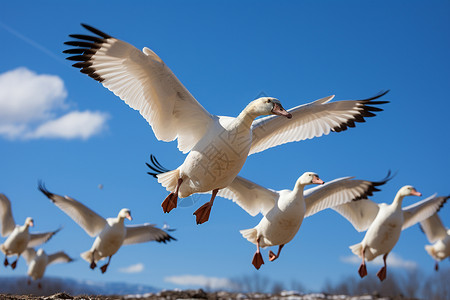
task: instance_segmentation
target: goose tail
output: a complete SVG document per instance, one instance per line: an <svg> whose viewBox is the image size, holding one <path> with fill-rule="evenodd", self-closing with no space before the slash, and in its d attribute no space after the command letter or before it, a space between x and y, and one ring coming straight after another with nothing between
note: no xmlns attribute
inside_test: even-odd
<svg viewBox="0 0 450 300"><path fill-rule="evenodd" d="M358 243L358 244L353 245L349 247L353 253L359 257L361 257L362 243Z"/></svg>
<svg viewBox="0 0 450 300"><path fill-rule="evenodd" d="M146 163L147 167L152 171L146 172L150 175L157 179L160 184L164 187L170 192L174 192L176 188L178 182L179 176L179 170L177 169L171 171L161 165L154 155L150 155L150 163Z"/></svg>
<svg viewBox="0 0 450 300"><path fill-rule="evenodd" d="M88 262L91 263L92 255L92 250L88 250L80 254L81 257ZM101 258L97 251L96 253L95 251L94 256L94 262L98 262Z"/></svg>
<svg viewBox="0 0 450 300"><path fill-rule="evenodd" d="M257 240L257 230L255 228L251 228L251 229L240 230L241 235L250 242L254 244L256 244Z"/></svg>
<svg viewBox="0 0 450 300"><path fill-rule="evenodd" d="M436 260L440 260L440 258L438 257L436 252L433 246L431 245L425 245L425 249L431 257L432 257Z"/></svg>

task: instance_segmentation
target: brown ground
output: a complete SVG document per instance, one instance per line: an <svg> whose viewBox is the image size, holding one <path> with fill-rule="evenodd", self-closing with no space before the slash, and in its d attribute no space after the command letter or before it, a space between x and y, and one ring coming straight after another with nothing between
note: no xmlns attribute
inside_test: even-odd
<svg viewBox="0 0 450 300"><path fill-rule="evenodd" d="M355 296L336 295L312 294L302 295L288 292L275 295L255 293L246 293L248 294L239 293L217 292L207 293L200 289L198 290L172 291L164 291L154 294L148 294L135 296L131 295L125 296L99 296L101 295L90 296L86 295L82 296L72 296L65 293L60 293L49 296L14 295L4 294L0 294L0 300L51 300L55 299L86 300L102 300L107 299L116 300L133 300L137 299L142 300L152 300L156 299L161 300L192 299L224 300L243 299L274 300L406 300L409 298L397 297L393 298L387 297L380 297L375 295Z"/></svg>

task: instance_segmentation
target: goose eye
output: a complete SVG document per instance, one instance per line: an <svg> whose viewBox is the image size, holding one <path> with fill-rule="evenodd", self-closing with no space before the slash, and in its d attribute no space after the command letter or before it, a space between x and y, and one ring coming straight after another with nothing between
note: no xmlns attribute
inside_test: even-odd
<svg viewBox="0 0 450 300"><path fill-rule="evenodd" d="M268 98L267 103L271 103L271 100L269 99Z"/></svg>

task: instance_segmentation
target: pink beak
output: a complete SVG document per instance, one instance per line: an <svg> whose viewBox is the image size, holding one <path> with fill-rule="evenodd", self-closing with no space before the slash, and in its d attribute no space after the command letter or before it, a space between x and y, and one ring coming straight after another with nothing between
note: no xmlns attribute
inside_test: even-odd
<svg viewBox="0 0 450 300"><path fill-rule="evenodd" d="M313 184L319 184L321 185L325 183L325 182L318 177L316 176L315 175L312 181Z"/></svg>
<svg viewBox="0 0 450 300"><path fill-rule="evenodd" d="M29 224L30 227L34 227L34 222L32 221L30 221Z"/></svg>
<svg viewBox="0 0 450 300"><path fill-rule="evenodd" d="M274 106L272 110L272 113L276 115L288 117L286 118L290 119L292 118L292 115L285 110L279 103L274 103Z"/></svg>
<svg viewBox="0 0 450 300"><path fill-rule="evenodd" d="M131 221L132 219L131 215L129 213L126 218Z"/></svg>
<svg viewBox="0 0 450 300"><path fill-rule="evenodd" d="M422 193L418 192L415 190L412 192L411 191L411 195L417 196L421 197L419 196L422 196Z"/></svg>

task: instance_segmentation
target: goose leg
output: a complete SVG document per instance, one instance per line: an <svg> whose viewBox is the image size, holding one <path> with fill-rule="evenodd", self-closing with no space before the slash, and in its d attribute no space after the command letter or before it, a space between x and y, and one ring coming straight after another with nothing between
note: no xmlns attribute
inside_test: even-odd
<svg viewBox="0 0 450 300"><path fill-rule="evenodd" d="M284 244L280 245L279 244L278 253L276 255L271 251L269 251L269 260L272 261L273 261L279 257L282 247L283 249Z"/></svg>
<svg viewBox="0 0 450 300"><path fill-rule="evenodd" d="M38 284L38 289L42 289L42 286L40 281Z"/></svg>
<svg viewBox="0 0 450 300"><path fill-rule="evenodd" d="M257 248L256 253L255 253L253 258L252 263L257 270L259 270L259 269L264 262L262 256L260 252L259 239L258 237L257 242Z"/></svg>
<svg viewBox="0 0 450 300"><path fill-rule="evenodd" d="M111 258L111 256L109 256L108 261L107 263L100 268L103 275L104 272L105 273L110 262Z"/></svg>
<svg viewBox="0 0 450 300"><path fill-rule="evenodd" d="M436 261L435 266L435 271L438 271L439 269L438 261Z"/></svg>
<svg viewBox="0 0 450 300"><path fill-rule="evenodd" d="M358 272L361 278L365 277L367 274L367 270L365 262L365 248L362 248L361 253L362 258L362 262L358 270Z"/></svg>
<svg viewBox="0 0 450 300"><path fill-rule="evenodd" d="M92 253L91 258L90 268L93 269L95 269L96 265L97 266L95 262L94 253L95 255L95 249Z"/></svg>
<svg viewBox="0 0 450 300"><path fill-rule="evenodd" d="M163 209L164 213L168 213L173 209L177 207L178 192L181 184L182 184L183 180L182 178L179 178L177 184L175 191L169 194L162 203L161 205Z"/></svg>
<svg viewBox="0 0 450 300"><path fill-rule="evenodd" d="M214 200L218 191L218 189L214 189L216 190L213 190L212 195L210 201L201 206L200 208L196 210L193 214L196 215L196 220L197 224L201 224L204 223L209 220L209 218L212 206L213 206Z"/></svg>
<svg viewBox="0 0 450 300"><path fill-rule="evenodd" d="M31 285L31 281L29 277L27 280L27 284L30 285Z"/></svg>
<svg viewBox="0 0 450 300"><path fill-rule="evenodd" d="M386 278L387 270L386 261L388 253L386 253L383 257L384 265L379 271L377 274L378 278L379 278L381 282L382 281Z"/></svg>

